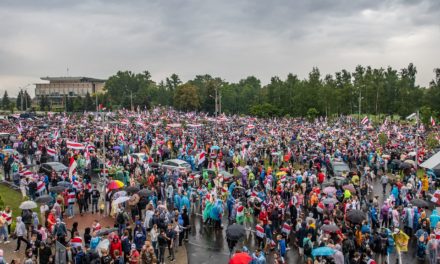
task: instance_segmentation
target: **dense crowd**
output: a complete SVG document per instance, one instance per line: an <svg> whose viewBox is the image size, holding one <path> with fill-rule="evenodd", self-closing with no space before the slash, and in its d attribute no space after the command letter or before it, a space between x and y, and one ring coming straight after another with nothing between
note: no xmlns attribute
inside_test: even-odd
<svg viewBox="0 0 440 264"><path fill-rule="evenodd" d="M287 251L296 250L305 263L383 263L407 250L408 240L416 246L415 254L418 259L436 263L440 259L438 214L429 198L436 188L435 174L429 171L417 174L418 163L432 155L425 143L425 130L412 124L388 120L375 128L369 121L360 127L352 117L342 117L331 120L320 118L312 122L301 119L258 119L250 117L224 116L213 118L200 113L181 113L173 110L156 108L150 111L103 113L87 113L80 115L51 114L36 119L21 119L17 117L2 121L2 132L9 134L1 140L4 179L16 185L25 199L38 202L40 213L24 208L14 220L9 207L2 209L0 220L0 237L8 244L10 235L16 238L16 250L21 252L21 243L25 243L25 263L57 263L54 256L54 240L66 246L66 263L162 263L175 261L175 251L188 240L192 231L191 217L202 217L204 225L217 229L227 229L236 225L246 227L245 231L254 233L254 244L246 244L241 237L226 236L232 263L290 263ZM78 231L78 223L67 227L63 220L71 218L77 223L84 213L96 214L96 220L82 232ZM65 171L42 171L37 168L49 161L58 161L66 165ZM187 161L188 167L162 166L172 158ZM99 218L107 215L113 218L114 226L102 228ZM337 171L340 163L347 165L347 169ZM382 187L382 192L372 189L376 184ZM386 135L385 143L380 140L380 135Z"/></svg>

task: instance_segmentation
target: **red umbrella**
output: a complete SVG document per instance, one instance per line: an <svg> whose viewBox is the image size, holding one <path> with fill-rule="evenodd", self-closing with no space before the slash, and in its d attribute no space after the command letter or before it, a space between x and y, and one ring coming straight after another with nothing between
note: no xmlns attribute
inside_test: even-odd
<svg viewBox="0 0 440 264"><path fill-rule="evenodd" d="M252 261L252 257L248 254L243 252L239 253L237 253L232 256L229 262L229 264L248 264Z"/></svg>

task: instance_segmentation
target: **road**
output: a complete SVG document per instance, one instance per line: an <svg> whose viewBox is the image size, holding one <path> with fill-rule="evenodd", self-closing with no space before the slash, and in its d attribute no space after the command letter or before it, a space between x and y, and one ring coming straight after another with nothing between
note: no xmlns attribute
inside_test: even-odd
<svg viewBox="0 0 440 264"><path fill-rule="evenodd" d="M229 250L227 245L225 232L227 224L227 219L223 219L223 225L226 227L222 230L216 230L209 226L203 224L202 217L199 213L191 218L191 222L192 228L189 243L188 241L187 248L189 263L207 264L220 263L228 263L229 257ZM402 253L402 264L418 263L415 257L415 242L409 246L410 252L406 253ZM248 231L245 239L238 244L236 248L240 248L245 244L252 252L255 247L254 235L253 232ZM287 252L286 263L302 263L296 249L291 246L293 248ZM379 195L381 205L383 201L382 187L377 179L374 185L374 195ZM390 263L396 263L396 253L390 255ZM271 264L270 260L266 262ZM271 256L267 259L271 260Z"/></svg>

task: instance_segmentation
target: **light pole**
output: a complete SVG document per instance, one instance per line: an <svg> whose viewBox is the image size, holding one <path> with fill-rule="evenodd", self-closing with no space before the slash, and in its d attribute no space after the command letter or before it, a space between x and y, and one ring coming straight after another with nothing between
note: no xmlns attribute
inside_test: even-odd
<svg viewBox="0 0 440 264"><path fill-rule="evenodd" d="M358 108L359 112L358 125L360 128L361 116L361 102L362 98L361 93L361 88L360 86L359 93L359 100L358 98L359 102L358 101L359 105L359 110Z"/></svg>

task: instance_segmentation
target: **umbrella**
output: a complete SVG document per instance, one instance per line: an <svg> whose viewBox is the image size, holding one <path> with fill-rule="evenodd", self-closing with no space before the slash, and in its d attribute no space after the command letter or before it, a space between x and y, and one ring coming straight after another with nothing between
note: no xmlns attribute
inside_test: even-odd
<svg viewBox="0 0 440 264"><path fill-rule="evenodd" d="M247 253L243 252L239 252L241 253L235 253L231 258L230 257L229 264L248 264L252 261L252 257Z"/></svg>
<svg viewBox="0 0 440 264"><path fill-rule="evenodd" d="M415 166L415 161L413 160L408 160L410 159L406 160L403 162L406 163L413 165L411 166Z"/></svg>
<svg viewBox="0 0 440 264"><path fill-rule="evenodd" d="M20 209L24 210L28 209L32 209L37 208L37 204L33 201L24 201L24 203L23 201L19 207Z"/></svg>
<svg viewBox="0 0 440 264"><path fill-rule="evenodd" d="M120 150L121 149L120 146L115 146L111 149L116 150Z"/></svg>
<svg viewBox="0 0 440 264"><path fill-rule="evenodd" d="M139 192L140 189L138 187L134 186L129 186L124 189L129 193L135 193Z"/></svg>
<svg viewBox="0 0 440 264"><path fill-rule="evenodd" d="M62 186L68 188L71 186L71 183L66 181L61 181L57 183L57 186Z"/></svg>
<svg viewBox="0 0 440 264"><path fill-rule="evenodd" d="M221 148L218 146L213 146L212 145L211 150L218 150Z"/></svg>
<svg viewBox="0 0 440 264"><path fill-rule="evenodd" d="M127 192L125 191L119 191L115 193L112 198L113 198L113 200L117 199L124 196L127 196Z"/></svg>
<svg viewBox="0 0 440 264"><path fill-rule="evenodd" d="M324 188L323 191L325 194L332 194L336 193L337 190L335 190L337 189L331 186L328 187Z"/></svg>
<svg viewBox="0 0 440 264"><path fill-rule="evenodd" d="M125 202L131 199L129 198L131 197L126 196L122 196L118 198L113 201L114 204L120 204Z"/></svg>
<svg viewBox="0 0 440 264"><path fill-rule="evenodd" d="M336 251L333 249L329 247L320 247L313 249L312 254L314 257L319 256L329 256L333 255Z"/></svg>
<svg viewBox="0 0 440 264"><path fill-rule="evenodd" d="M53 197L49 195L43 195L35 199L35 202L44 204L49 203L53 201Z"/></svg>
<svg viewBox="0 0 440 264"><path fill-rule="evenodd" d="M331 181L325 181L327 182L323 182L322 185L324 187L330 187L335 186L335 183Z"/></svg>
<svg viewBox="0 0 440 264"><path fill-rule="evenodd" d="M330 198L325 198L323 201L323 203L327 205L331 204L335 204L338 203L338 200L334 198L332 198L328 197Z"/></svg>
<svg viewBox="0 0 440 264"><path fill-rule="evenodd" d="M131 196L128 202L130 206L131 205L135 205L139 203L140 197L138 194L135 194Z"/></svg>
<svg viewBox="0 0 440 264"><path fill-rule="evenodd" d="M54 187L50 187L49 190L50 192L59 193L63 192L66 188L67 187L61 186L52 186Z"/></svg>
<svg viewBox="0 0 440 264"><path fill-rule="evenodd" d="M140 190L137 194L141 197L146 197L151 196L153 192L151 190L147 189L144 189Z"/></svg>
<svg viewBox="0 0 440 264"><path fill-rule="evenodd" d="M285 171L279 171L281 172L277 172L276 175L278 177L283 176L287 174Z"/></svg>
<svg viewBox="0 0 440 264"><path fill-rule="evenodd" d="M403 164L402 162L399 166L399 169L408 169L412 167L412 164L411 164L404 162Z"/></svg>
<svg viewBox="0 0 440 264"><path fill-rule="evenodd" d="M235 223L229 226L228 227L226 231L226 237L231 240L233 241L237 241L239 240L246 235L246 231L243 225L235 224Z"/></svg>
<svg viewBox="0 0 440 264"><path fill-rule="evenodd" d="M339 227L337 225L333 224L326 224L322 226L321 229L322 230L325 232L335 232L339 230Z"/></svg>
<svg viewBox="0 0 440 264"><path fill-rule="evenodd" d="M348 190L352 193L355 193L356 191L355 187L351 184L347 184L349 185L344 185L343 188L344 190Z"/></svg>
<svg viewBox="0 0 440 264"><path fill-rule="evenodd" d="M233 175L226 171L219 171L219 175L222 175L224 180L227 180L233 176Z"/></svg>
<svg viewBox="0 0 440 264"><path fill-rule="evenodd" d="M124 185L121 181L117 180L112 180L107 186L108 189L111 190L119 189L123 187L124 187Z"/></svg>
<svg viewBox="0 0 440 264"><path fill-rule="evenodd" d="M427 201L420 199L414 199L410 201L411 204L418 207L429 207L429 203Z"/></svg>
<svg viewBox="0 0 440 264"><path fill-rule="evenodd" d="M110 234L110 233L118 231L118 228L110 228L106 229L102 229L98 231L97 232L97 236L104 236Z"/></svg>
<svg viewBox="0 0 440 264"><path fill-rule="evenodd" d="M348 212L346 216L347 220L355 224L360 224L362 221L366 219L366 216L364 212L360 210L352 210Z"/></svg>

